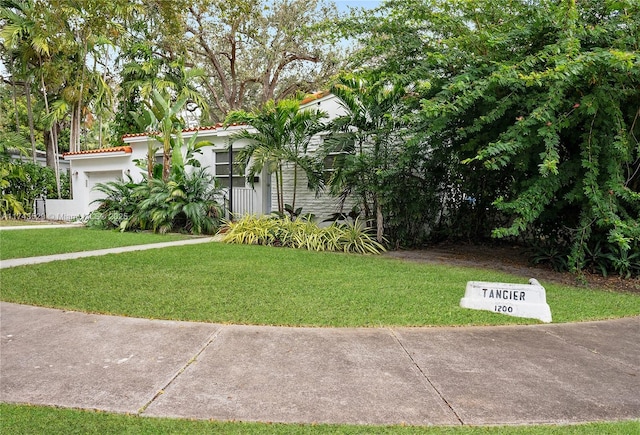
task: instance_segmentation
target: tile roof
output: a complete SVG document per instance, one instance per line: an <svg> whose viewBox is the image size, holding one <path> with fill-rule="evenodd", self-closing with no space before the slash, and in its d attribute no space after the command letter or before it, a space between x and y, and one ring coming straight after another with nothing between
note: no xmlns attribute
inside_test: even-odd
<svg viewBox="0 0 640 435"><path fill-rule="evenodd" d="M214 131L225 126L223 123L216 123L215 125L195 127L182 130L182 133L185 133L201 131ZM160 132L143 132L141 133L132 133L123 135L122 138L143 137L152 134L156 135ZM229 125L231 126L244 125L240 124L234 123Z"/></svg>
<svg viewBox="0 0 640 435"><path fill-rule="evenodd" d="M63 157L68 156L82 155L95 154L109 153L122 152L130 154L132 150L131 146L118 146L120 147L115 147L98 149L86 150L74 152L69 152L63 153Z"/></svg>
<svg viewBox="0 0 640 435"><path fill-rule="evenodd" d="M221 128L224 128L224 124L219 122L214 125L206 126L195 127L182 130L182 133L186 133L200 131L214 131ZM309 95L299 102L301 106L322 98L331 94L329 91L320 91ZM142 137L147 136L151 134L156 135L160 132L144 132L140 133L135 133L123 134L122 139L137 137ZM247 125L242 123L233 123L229 125L232 126Z"/></svg>
<svg viewBox="0 0 640 435"><path fill-rule="evenodd" d="M300 105L304 105L316 100L320 99L330 94L330 92L326 91L319 91L321 92L316 92L304 98L300 103Z"/></svg>

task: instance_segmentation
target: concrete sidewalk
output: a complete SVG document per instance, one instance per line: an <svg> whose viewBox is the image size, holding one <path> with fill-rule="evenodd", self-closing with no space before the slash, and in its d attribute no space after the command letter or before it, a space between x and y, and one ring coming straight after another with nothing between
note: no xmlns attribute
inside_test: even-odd
<svg viewBox="0 0 640 435"><path fill-rule="evenodd" d="M1 302L0 307L0 401L92 409L144 415L205 419L274 422L436 425L479 425L583 422L640 418L640 317L601 322L554 325L454 328L297 328L226 325L165 321L85 314Z"/></svg>
<svg viewBox="0 0 640 435"><path fill-rule="evenodd" d="M84 223L64 223L60 224L52 223L44 223L42 224L19 225L15 226L0 226L0 232L3 231L23 230L40 229L65 228L79 228L84 227Z"/></svg>
<svg viewBox="0 0 640 435"><path fill-rule="evenodd" d="M83 251L43 256L21 258L0 260L0 269L26 265L40 264L54 261L74 259L120 253L156 249L174 246L191 245L196 244L207 243L215 240L215 237L205 237L201 238L187 239L168 242L163 242L148 244L127 246L87 251Z"/></svg>

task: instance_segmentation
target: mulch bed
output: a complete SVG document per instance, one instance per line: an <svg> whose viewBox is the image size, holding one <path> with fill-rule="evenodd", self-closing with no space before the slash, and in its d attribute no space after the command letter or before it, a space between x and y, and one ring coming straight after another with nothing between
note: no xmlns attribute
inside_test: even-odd
<svg viewBox="0 0 640 435"><path fill-rule="evenodd" d="M505 245L479 245L446 243L419 250L399 250L387 252L386 256L412 261L431 263L442 263L468 267L475 267L495 270L536 279L541 282L551 282L587 288L597 288L611 291L628 292L640 294L640 278L624 279L616 275L606 277L586 272L581 275L557 272L547 265L536 265L531 263L525 250L521 246Z"/></svg>

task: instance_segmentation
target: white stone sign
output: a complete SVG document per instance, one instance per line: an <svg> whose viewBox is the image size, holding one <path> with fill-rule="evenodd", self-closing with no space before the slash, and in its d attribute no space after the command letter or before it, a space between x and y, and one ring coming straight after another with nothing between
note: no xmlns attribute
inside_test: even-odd
<svg viewBox="0 0 640 435"><path fill-rule="evenodd" d="M540 285L538 281L532 278L528 284L517 284L471 281L467 283L465 295L460 302L460 306L464 308L487 310L516 317L533 318L546 322L552 322L550 307L546 302L545 288Z"/></svg>

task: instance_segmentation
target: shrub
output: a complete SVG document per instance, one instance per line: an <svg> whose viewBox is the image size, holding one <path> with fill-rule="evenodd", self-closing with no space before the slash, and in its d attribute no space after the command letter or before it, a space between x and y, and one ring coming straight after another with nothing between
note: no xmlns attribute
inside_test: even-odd
<svg viewBox="0 0 640 435"><path fill-rule="evenodd" d="M135 184L130 177L125 181L121 180L97 184L95 189L105 194L104 198L96 200L100 205L87 221L87 225L96 228L130 230L150 230L160 233L172 231L196 234L214 234L220 226L222 210L215 198L217 190L213 176L207 173L204 168L197 168L191 173L180 170L172 171L170 178L166 181L159 179L144 180Z"/></svg>
<svg viewBox="0 0 640 435"><path fill-rule="evenodd" d="M604 276L611 274L616 274L624 278L628 278L640 276L640 245L635 241L631 243L627 249L622 248L618 245L610 242L603 238L593 243L587 244L585 248L585 255L579 259L575 267L576 271L586 271ZM556 241L552 242L533 244L529 250L531 262L535 264L548 264L555 270L559 272L569 271L571 262L570 250L567 246Z"/></svg>
<svg viewBox="0 0 640 435"><path fill-rule="evenodd" d="M219 229L222 210L215 198L217 190L213 176L207 173L204 168L198 168L193 172L173 171L167 181L160 179L152 179L142 183L133 189L134 198L141 199L129 217L121 222L120 226L121 230L132 229L149 229L159 233L165 233L171 231L185 231L192 234L213 234Z"/></svg>
<svg viewBox="0 0 640 435"><path fill-rule="evenodd" d="M49 198L58 198L54 170L31 162L19 161L3 161L0 168L2 172L0 178L2 185L2 213L18 217L26 216L33 213L33 206L35 199L42 197ZM69 198L69 175L65 172L60 174L62 198Z"/></svg>
<svg viewBox="0 0 640 435"><path fill-rule="evenodd" d="M96 184L94 189L104 194L104 198L92 202L100 204L97 210L92 213L85 225L93 228L106 229L110 229L119 228L122 222L129 218L136 210L139 200L135 193L135 189L139 184L134 183L131 177L127 176L127 180L119 180Z"/></svg>

